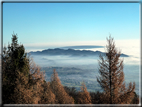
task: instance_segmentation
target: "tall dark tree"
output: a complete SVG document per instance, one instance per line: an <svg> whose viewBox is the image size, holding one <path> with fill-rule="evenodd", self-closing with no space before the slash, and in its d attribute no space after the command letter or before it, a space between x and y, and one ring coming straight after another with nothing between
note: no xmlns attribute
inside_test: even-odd
<svg viewBox="0 0 142 107"><path fill-rule="evenodd" d="M30 57L28 57L25 51L25 49L23 45L19 45L17 35L13 34L12 37L12 43L7 46L9 47L5 47L3 48L2 61L2 103L5 104L16 104L34 103L34 104L39 102L40 100L40 96L39 98L40 92L44 89L40 86L43 84L44 79L44 75L41 71L40 73L40 68L34 63Z"/></svg>
<svg viewBox="0 0 142 107"><path fill-rule="evenodd" d="M15 84L15 82L17 78L18 73L17 71L24 73L24 75L28 76L29 72L28 73L29 69L29 59L27 57L27 53L26 55L24 47L23 45L19 45L18 42L17 35L13 34L12 37L12 43L7 46L9 47L5 47L3 48L2 59L2 101L3 99L2 103L9 103L13 102L14 104L14 101L12 101L11 97L14 92Z"/></svg>
<svg viewBox="0 0 142 107"><path fill-rule="evenodd" d="M99 67L99 72L100 76L96 78L98 79L97 80L100 85L104 90L105 92L105 94L110 100L111 101L107 103L114 104L125 104L130 103L134 96L135 84L134 82L133 86L131 82L130 81L128 88L125 87L124 77L123 68L123 60L120 59L121 52L116 49L115 44L115 43L111 37L110 35L108 40L108 37L107 39L108 45L106 47L106 54L105 56L101 56L100 54Z"/></svg>

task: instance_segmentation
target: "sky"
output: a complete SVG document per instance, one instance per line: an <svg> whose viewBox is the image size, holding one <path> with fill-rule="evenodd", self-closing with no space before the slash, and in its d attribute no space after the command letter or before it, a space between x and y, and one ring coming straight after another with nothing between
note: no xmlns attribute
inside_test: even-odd
<svg viewBox="0 0 142 107"><path fill-rule="evenodd" d="M140 61L140 4L138 3L3 3L3 45L8 45L8 43L11 43L11 39L13 32L18 35L18 42L24 45L27 51L33 51L44 49L51 47L69 46L80 45L97 45L106 46L106 38L111 34L115 41L116 47L122 51L123 54L132 55L131 59L127 59L125 58L124 62L130 63L130 61L138 65ZM98 49L101 51L106 51L103 49ZM1 54L1 48L0 51ZM46 0L41 0L44 1ZM103 0L106 1L108 0Z"/></svg>
<svg viewBox="0 0 142 107"><path fill-rule="evenodd" d="M106 45L106 37L112 36L116 42L117 46L125 47L125 49L129 47L135 47L140 48L140 11L139 9L141 4L137 3L3 3L3 45L8 45L6 44L11 43L11 39L13 32L18 35L18 41L25 46L27 50L33 49L37 50L42 48L66 46L83 45ZM136 51L139 53L139 50Z"/></svg>

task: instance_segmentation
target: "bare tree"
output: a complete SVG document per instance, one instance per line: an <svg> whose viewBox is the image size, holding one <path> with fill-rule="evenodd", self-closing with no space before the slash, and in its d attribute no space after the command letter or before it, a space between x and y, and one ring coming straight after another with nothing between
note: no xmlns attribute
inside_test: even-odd
<svg viewBox="0 0 142 107"><path fill-rule="evenodd" d="M125 87L124 77L123 68L123 61L124 60L120 59L121 52L116 49L115 44L115 43L111 37L110 35L108 40L108 37L107 39L108 45L106 47L106 55L102 56L103 55L100 55L99 66L99 72L100 76L97 77L97 80L100 85L104 90L105 94L110 100L111 101L107 103L114 104L126 104L130 103L134 96L135 84L134 82L133 86L131 82L130 81L128 88Z"/></svg>

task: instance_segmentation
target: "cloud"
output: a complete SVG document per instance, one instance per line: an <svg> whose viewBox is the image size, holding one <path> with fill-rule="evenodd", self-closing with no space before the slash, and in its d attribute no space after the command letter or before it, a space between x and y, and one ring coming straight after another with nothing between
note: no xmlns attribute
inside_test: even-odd
<svg viewBox="0 0 142 107"><path fill-rule="evenodd" d="M92 45L105 46L107 45L107 41L105 40L97 40L95 41L81 41L77 42L79 41L63 42L57 42L41 43L34 43L24 44L24 47L25 45L27 51L34 51L32 50L36 51L39 50L37 51L50 48L54 48L66 46L70 46L83 45ZM122 52L120 53L128 54L126 55L131 55L135 57L140 57L140 40L138 39L130 39L128 40L114 40L115 42L116 48ZM94 51L98 50L99 51L105 52L105 49L103 48L96 48L95 50L93 49Z"/></svg>

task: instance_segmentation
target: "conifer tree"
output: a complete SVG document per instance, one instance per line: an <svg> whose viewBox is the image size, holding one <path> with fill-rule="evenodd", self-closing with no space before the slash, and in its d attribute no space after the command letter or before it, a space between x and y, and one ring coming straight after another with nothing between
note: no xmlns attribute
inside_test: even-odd
<svg viewBox="0 0 142 107"><path fill-rule="evenodd" d="M128 88L125 87L124 77L123 68L123 60L120 59L121 52L116 49L115 44L113 40L110 35L109 40L107 37L108 46L107 44L106 49L107 51L105 56L101 56L100 54L99 66L99 70L100 76L96 78L101 87L104 89L105 93L104 95L108 98L109 98L109 102L107 103L114 104L130 104L130 103L134 96L135 86L135 82L132 86L132 84L130 81Z"/></svg>
<svg viewBox="0 0 142 107"><path fill-rule="evenodd" d="M62 85L57 73L55 69L54 68L53 75L51 77L51 81L50 86L52 91L55 95L58 102L58 104L74 104L74 99L65 92L67 91L65 91L63 86Z"/></svg>
<svg viewBox="0 0 142 107"><path fill-rule="evenodd" d="M41 93L41 99L39 103L42 104L56 104L57 102L55 95L51 90L50 86L50 82L46 82L46 80L43 85L42 85L44 89Z"/></svg>
<svg viewBox="0 0 142 107"><path fill-rule="evenodd" d="M14 93L15 84L16 80L18 77L18 72L20 72L24 73L25 76L28 76L29 74L29 61L27 57L27 54L25 52L24 46L18 44L17 35L13 34L12 37L12 43L7 46L9 47L5 47L3 48L2 59L2 103L14 103L13 99L9 99L11 98L13 93Z"/></svg>
<svg viewBox="0 0 142 107"><path fill-rule="evenodd" d="M17 76L15 84L14 93L11 98L12 99L13 99L16 104L38 104L40 102L41 98L40 96L43 90L42 84L44 83L44 76L42 72L41 72L39 67L37 66L33 66L29 67L32 68L32 72L34 73L30 73L28 77L23 74L25 73L19 72L18 71L18 76Z"/></svg>
<svg viewBox="0 0 142 107"><path fill-rule="evenodd" d="M10 46L9 44L7 48L5 47L3 48L2 61L2 103L5 104L30 104L32 103L37 104L40 100L40 93L43 89L41 86L44 80L44 75L41 71L40 73L40 68L29 58L25 52L24 46L23 45L19 45L18 42L17 35L13 34L12 37L12 42Z"/></svg>
<svg viewBox="0 0 142 107"><path fill-rule="evenodd" d="M87 90L85 83L83 81L81 88L81 90L78 94L78 99L77 100L78 104L91 104L91 98L90 94Z"/></svg>
<svg viewBox="0 0 142 107"><path fill-rule="evenodd" d="M33 88L33 92L34 96L32 96L34 99L34 104L38 104L40 102L41 98L41 93L43 92L44 88L42 87L42 83L43 85L45 80L44 77L44 72L42 72L40 71L40 67L38 66L32 61L30 64L30 73L29 78L28 85Z"/></svg>
<svg viewBox="0 0 142 107"><path fill-rule="evenodd" d="M34 91L32 86L31 88L28 83L28 77L26 77L23 73L19 72L17 73L19 73L18 78L17 78L15 83L16 85L15 90L14 88L14 93L11 99L15 100L14 101L14 103L19 104L34 104L34 100L33 95L34 94L33 91Z"/></svg>

